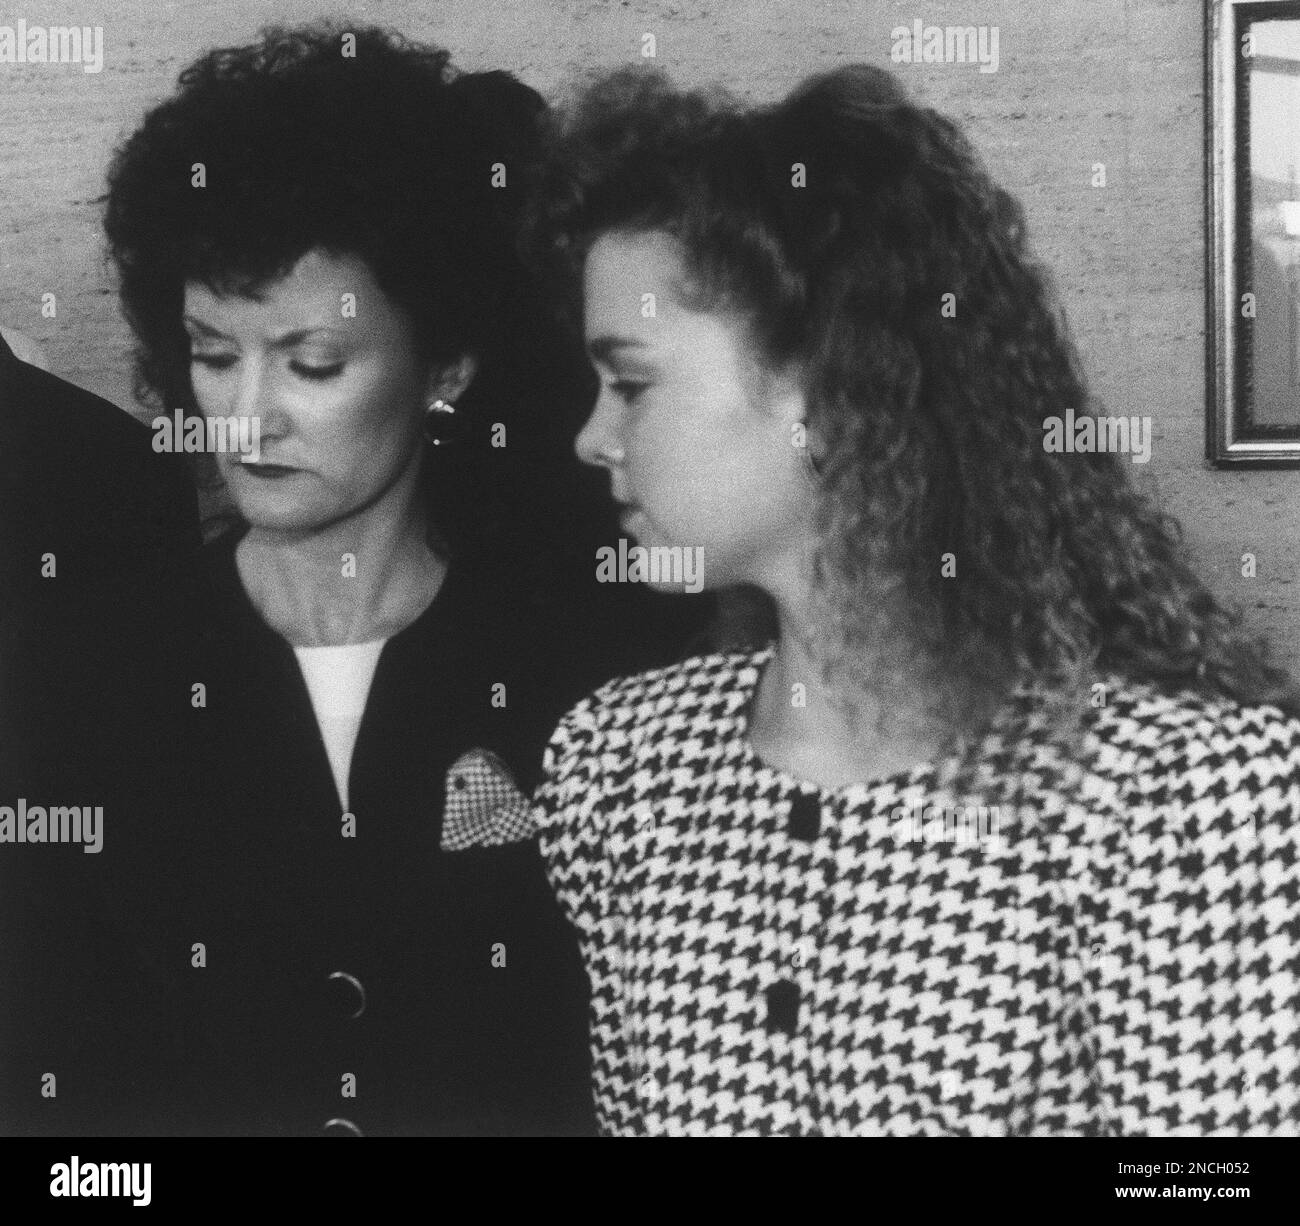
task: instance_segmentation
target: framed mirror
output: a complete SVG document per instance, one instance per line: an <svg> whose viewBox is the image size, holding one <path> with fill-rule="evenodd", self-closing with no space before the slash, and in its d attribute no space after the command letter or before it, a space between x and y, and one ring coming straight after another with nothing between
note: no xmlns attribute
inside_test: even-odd
<svg viewBox="0 0 1300 1226"><path fill-rule="evenodd" d="M1300 0L1207 0L1206 30L1207 274L1207 456L1215 465L1300 467Z"/></svg>

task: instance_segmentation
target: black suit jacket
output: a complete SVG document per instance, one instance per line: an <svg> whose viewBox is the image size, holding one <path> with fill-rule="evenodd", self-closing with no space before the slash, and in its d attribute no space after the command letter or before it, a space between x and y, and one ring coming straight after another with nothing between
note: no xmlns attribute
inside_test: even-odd
<svg viewBox="0 0 1300 1226"><path fill-rule="evenodd" d="M0 803L103 807L103 850L89 855L78 846L0 843L0 1132L59 1135L153 1129L175 1049L159 1009L166 995L156 936L175 916L162 884L172 880L156 828L173 819L178 775L169 736L184 697L172 693L179 647L191 633L189 595L197 575L198 528L195 492L181 458L153 452L149 430L109 403L15 357L0 338Z"/></svg>
<svg viewBox="0 0 1300 1226"><path fill-rule="evenodd" d="M348 796L356 837L344 837L340 805L308 692L291 646L260 619L238 580L234 532L208 548L207 633L196 677L207 686L206 706L189 714L200 756L195 906L172 955L185 967L192 1007L193 1065L203 1069L194 1128L203 1132L301 1135L355 1130L365 1135L579 1135L593 1130L587 1033L587 985L573 934L558 910L532 841L450 852L440 847L448 768L469 749L488 749L505 761L526 796L539 778L543 748L561 714L607 675L614 658L647 665L656 655L621 622L593 628L588 607L535 601L507 563L455 556L433 605L383 647L354 752ZM203 944L204 966L189 965L195 942ZM355 1077L355 1096L344 1094L346 1076Z"/></svg>

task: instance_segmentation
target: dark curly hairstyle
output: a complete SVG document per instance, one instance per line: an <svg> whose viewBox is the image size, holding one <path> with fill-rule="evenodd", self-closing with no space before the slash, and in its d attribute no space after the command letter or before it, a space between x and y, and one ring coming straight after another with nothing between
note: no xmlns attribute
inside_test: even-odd
<svg viewBox="0 0 1300 1226"><path fill-rule="evenodd" d="M827 449L820 483L815 591L835 673L864 685L882 663L868 654L883 628L905 629L910 658L900 666L900 684L923 679L944 724L969 726L969 711L991 711L1020 682L1041 685L1072 723L1088 704L1084 688L1107 674L1300 712L1296 687L1205 588L1186 557L1177 526L1136 493L1115 454L1054 454L1043 447L1047 416L1095 412L1046 273L1031 256L1022 207L992 181L968 142L949 119L913 103L889 72L853 64L810 78L776 106L750 109L721 91L679 91L657 70L623 69L592 83L557 117L530 227L534 251L574 288L590 243L603 232L663 229L682 244L693 306L725 306L745 319L761 361L802 372L810 431ZM945 294L955 295L955 318L940 312ZM945 554L955 555L956 575L943 576Z"/></svg>
<svg viewBox="0 0 1300 1226"><path fill-rule="evenodd" d="M468 351L479 358L479 374L460 405L464 446L430 454L427 469L437 525L452 546L499 544L528 525L583 517L562 495L574 469L564 417L580 408L578 360L546 327L544 299L516 250L515 229L545 107L540 96L505 72L457 73L447 51L375 27L339 22L292 28L268 27L250 45L212 50L184 69L175 94L150 110L110 163L104 222L125 315L137 338L137 387L141 399L196 414L182 317L185 283L196 280L222 293L250 293L282 276L313 248L362 258L386 296L412 320L423 359L441 363ZM494 449L487 442L496 421L507 425L508 448ZM205 167L206 187L191 186L193 164Z"/></svg>

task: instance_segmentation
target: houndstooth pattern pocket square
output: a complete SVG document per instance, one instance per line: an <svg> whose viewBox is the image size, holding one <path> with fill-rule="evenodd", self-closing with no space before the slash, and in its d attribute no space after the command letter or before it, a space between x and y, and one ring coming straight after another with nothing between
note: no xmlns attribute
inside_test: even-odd
<svg viewBox="0 0 1300 1226"><path fill-rule="evenodd" d="M490 847L528 840L533 836L529 802L516 786L509 768L498 755L483 747L466 751L449 769L446 778L446 792L440 845L443 851L460 851L475 847Z"/></svg>

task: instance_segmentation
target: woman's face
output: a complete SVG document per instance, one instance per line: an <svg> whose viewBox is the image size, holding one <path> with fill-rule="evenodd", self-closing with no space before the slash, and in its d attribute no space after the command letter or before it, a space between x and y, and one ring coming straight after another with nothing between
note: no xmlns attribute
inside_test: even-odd
<svg viewBox="0 0 1300 1226"><path fill-rule="evenodd" d="M641 545L700 548L704 586L711 588L751 582L770 591L809 539L812 498L791 429L804 418L804 398L794 379L763 372L741 321L725 311L694 311L683 305L680 289L685 273L679 244L670 234L654 231L642 233L609 232L596 239L586 259L584 279L585 330L588 353L602 380L598 400L575 445L580 460L610 470L612 497L625 508L620 526Z"/></svg>
<svg viewBox="0 0 1300 1226"><path fill-rule="evenodd" d="M215 456L238 510L255 527L307 532L321 530L375 502L408 467L420 445L422 412L429 389L429 368L417 358L412 323L380 290L362 259L313 251L304 256L284 278L267 286L255 297L219 296L200 283L186 284L183 321L191 340L191 380L197 403L206 417L254 417L260 425L260 450L256 463L234 451Z"/></svg>

